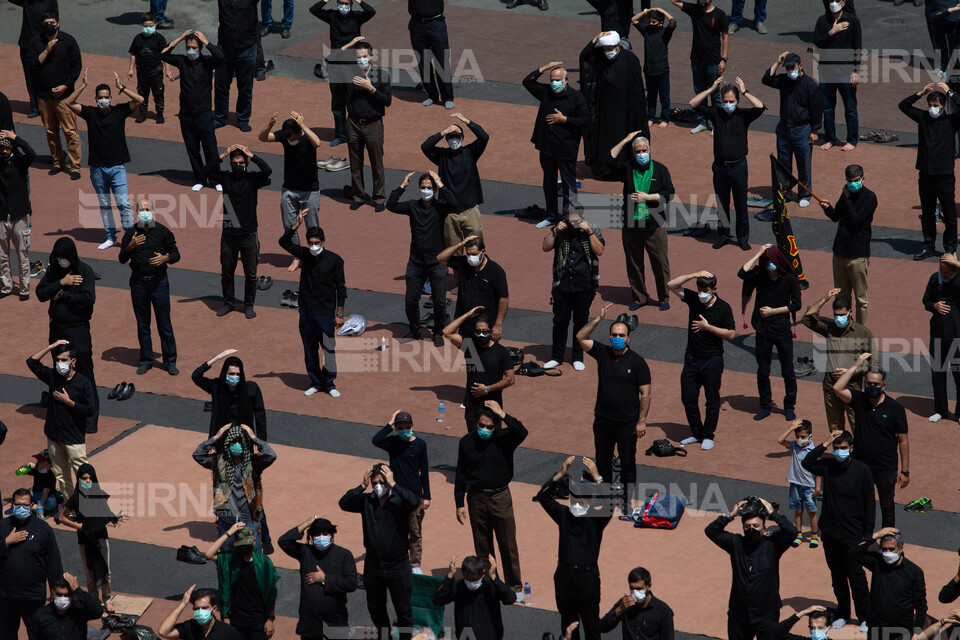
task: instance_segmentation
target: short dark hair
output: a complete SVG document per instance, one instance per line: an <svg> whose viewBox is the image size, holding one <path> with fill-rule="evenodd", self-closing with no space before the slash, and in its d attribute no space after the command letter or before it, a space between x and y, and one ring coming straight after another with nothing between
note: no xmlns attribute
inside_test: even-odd
<svg viewBox="0 0 960 640"><path fill-rule="evenodd" d="M71 342L66 344L59 345L52 350L53 357L56 358L65 353L68 353L71 358L76 358L76 350Z"/></svg>
<svg viewBox="0 0 960 640"><path fill-rule="evenodd" d="M485 245L484 241L482 237L478 237L467 241L464 245L464 249L469 248L476 247L481 251L485 250Z"/></svg>
<svg viewBox="0 0 960 640"><path fill-rule="evenodd" d="M424 173L419 177L418 181L418 185L425 180L429 180L435 191L437 187L435 180L429 173Z"/></svg>
<svg viewBox="0 0 960 640"><path fill-rule="evenodd" d="M185 46L189 46L190 41L197 43L199 50L200 41L198 37L193 33L191 33L184 37L184 42Z"/></svg>
<svg viewBox="0 0 960 640"><path fill-rule="evenodd" d="M240 157L244 161L245 165L247 161L247 156L241 149L235 149L229 153L229 158L231 161L236 157Z"/></svg>
<svg viewBox="0 0 960 640"><path fill-rule="evenodd" d="M109 93L112 93L111 88L108 84L104 83L99 83L95 88L95 90L94 95L95 95L101 91L105 90Z"/></svg>
<svg viewBox="0 0 960 640"><path fill-rule="evenodd" d="M309 227L306 232L306 239L309 241L310 238L319 238L320 242L325 242L325 236L324 232L322 228L318 226Z"/></svg>
<svg viewBox="0 0 960 640"><path fill-rule="evenodd" d="M735 97L738 101L740 97L740 90L736 85L732 84L725 84L720 87L720 91L721 99L727 92L733 92L735 95Z"/></svg>
<svg viewBox="0 0 960 640"><path fill-rule="evenodd" d="M149 21L156 22L156 15L152 12L147 12L143 13L140 20L141 24Z"/></svg>
<svg viewBox="0 0 960 640"><path fill-rule="evenodd" d="M861 165L855 164L850 164L845 169L845 175L848 180L851 180L858 177L862 177L865 173Z"/></svg>
<svg viewBox="0 0 960 640"><path fill-rule="evenodd" d="M832 622L832 617L828 611L823 611L815 610L808 615L808 619L812 620L822 618L825 620L825 625L830 625Z"/></svg>
<svg viewBox="0 0 960 640"><path fill-rule="evenodd" d="M367 50L368 52L372 52L372 45L368 41L362 40L350 47L355 50Z"/></svg>
<svg viewBox="0 0 960 640"><path fill-rule="evenodd" d="M943 92L939 91L933 91L927 95L927 100L928 104L937 101L940 105L944 104L946 100L946 96Z"/></svg>
<svg viewBox="0 0 960 640"><path fill-rule="evenodd" d="M198 589L192 592L190 599L191 606L199 600L205 597L209 598L211 606L219 606L219 596L216 590L208 588L201 588L203 589Z"/></svg>
<svg viewBox="0 0 960 640"><path fill-rule="evenodd" d="M611 324L610 329L610 333L614 332L613 331L613 327L619 324L624 326L628 335L630 334L630 329L629 325L625 322L621 321L615 321Z"/></svg>
<svg viewBox="0 0 960 640"><path fill-rule="evenodd" d="M51 581L51 589L63 588L70 589L70 586L62 576L58 576Z"/></svg>
<svg viewBox="0 0 960 640"><path fill-rule="evenodd" d="M461 138L464 136L463 128L460 125L456 124L451 125L455 127L459 130L459 134ZM444 137L448 137L452 134L446 134L448 135Z"/></svg>
<svg viewBox="0 0 960 640"><path fill-rule="evenodd" d="M836 296L833 301L832 306L833 310L837 311L841 309L846 309L850 310L852 308L852 304L850 298L843 296Z"/></svg>
<svg viewBox="0 0 960 640"><path fill-rule="evenodd" d="M479 424L479 416L485 416L489 418L493 421L493 425L495 426L499 423L500 417L490 409L486 407L484 407L475 412L477 424Z"/></svg>
<svg viewBox="0 0 960 640"><path fill-rule="evenodd" d="M878 364L872 364L866 374L879 374L884 382L886 378L887 372Z"/></svg>
<svg viewBox="0 0 960 640"><path fill-rule="evenodd" d="M794 431L801 431L805 433L812 433L812 422L809 420L802 420L801 423Z"/></svg>
<svg viewBox="0 0 960 640"><path fill-rule="evenodd" d="M851 446L855 445L854 444L854 438L853 434L848 431L844 430L833 442L834 445L839 444L843 444L845 443Z"/></svg>
<svg viewBox="0 0 960 640"><path fill-rule="evenodd" d="M45 21L51 19L55 20L59 23L59 14L55 11L48 11L43 13L41 21Z"/></svg>
<svg viewBox="0 0 960 640"><path fill-rule="evenodd" d="M374 464L371 470L371 478L377 475L384 476L383 469L386 464L379 462Z"/></svg>
<svg viewBox="0 0 960 640"><path fill-rule="evenodd" d="M707 289L711 289L716 288L717 284L717 280L716 276L708 277L703 276L699 276L696 280L696 285L698 290Z"/></svg>
<svg viewBox="0 0 960 640"><path fill-rule="evenodd" d="M461 570L464 575L482 575L484 572L484 562L477 556L471 555L464 558L461 564Z"/></svg>
<svg viewBox="0 0 960 640"><path fill-rule="evenodd" d="M14 501L19 497L25 496L32 497L31 489L21 487L15 490L12 495L12 501Z"/></svg>
<svg viewBox="0 0 960 640"><path fill-rule="evenodd" d="M648 584L651 582L651 575L649 571L643 567L636 567L629 572L628 577L628 583L642 581Z"/></svg>
<svg viewBox="0 0 960 640"><path fill-rule="evenodd" d="M473 323L475 329L477 324L483 323L487 325L492 327L492 323L490 321L489 317L484 313L480 313L474 318Z"/></svg>
<svg viewBox="0 0 960 640"><path fill-rule="evenodd" d="M282 124L281 129L282 135L286 138L301 133L301 128L298 122L292 118L287 118Z"/></svg>

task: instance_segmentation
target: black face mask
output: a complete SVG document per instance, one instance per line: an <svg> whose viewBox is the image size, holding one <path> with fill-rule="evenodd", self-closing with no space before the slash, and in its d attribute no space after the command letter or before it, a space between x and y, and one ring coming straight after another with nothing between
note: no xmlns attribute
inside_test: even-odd
<svg viewBox="0 0 960 640"><path fill-rule="evenodd" d="M870 385L866 385L863 391L866 396L871 399L879 398L882 393L882 388L880 387Z"/></svg>
<svg viewBox="0 0 960 640"><path fill-rule="evenodd" d="M755 529L749 529L744 532L744 537L745 541L749 544L755 544L761 540L762 536L762 531Z"/></svg>
<svg viewBox="0 0 960 640"><path fill-rule="evenodd" d="M480 346L487 346L491 340L491 336L489 332L483 333L475 333L474 338L475 342Z"/></svg>
<svg viewBox="0 0 960 640"><path fill-rule="evenodd" d="M232 172L235 177L239 177L244 174L246 169L245 165L231 165Z"/></svg>
<svg viewBox="0 0 960 640"><path fill-rule="evenodd" d="M45 35L53 35L57 33L58 27L55 25L47 23L42 23L42 30Z"/></svg>

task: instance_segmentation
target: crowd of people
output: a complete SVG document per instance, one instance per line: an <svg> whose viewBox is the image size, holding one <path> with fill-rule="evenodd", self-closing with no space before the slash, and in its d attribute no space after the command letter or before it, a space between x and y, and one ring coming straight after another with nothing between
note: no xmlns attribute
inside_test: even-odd
<svg viewBox="0 0 960 640"><path fill-rule="evenodd" d="M844 106L847 138L841 149L853 153L859 141L856 97L864 37L852 0L827 0L813 31L819 55L819 82L806 74L800 54L783 51L758 80L780 92L775 156L800 176L793 200L805 208L813 197L836 228L832 259L834 286L805 308L800 323L825 339L824 418L798 418L793 326L807 285L794 260L771 243L752 250L747 205L748 129L767 109L741 79L724 77L745 6L740 0L729 17L710 0L670 0L691 22L692 134L711 132L713 185L719 209L715 250L734 244L749 256L740 269L743 310L755 294L751 323L756 333L757 422L775 415L770 368L775 347L784 384L782 445L790 452L788 516L766 498L749 497L706 527L706 537L730 555L732 579L726 634L732 640L784 638L803 616L812 640L853 623L873 638L929 639L960 622L960 608L939 620L929 619L923 570L904 555L904 542L895 522L895 491L911 483L906 411L887 391L880 350L868 323L869 241L879 198L864 183L864 167L851 161L834 204L811 195L814 156L841 144L834 127L838 93ZM591 0L603 29L580 53L581 90L571 87L562 62L547 62L521 79L539 105L531 139L543 170L543 252L552 253L552 349L545 371L563 365L572 321L571 367L583 372L588 354L597 368L593 459L569 457L534 498L558 527L559 545L554 585L563 637L595 639L620 625L624 639L673 639L673 610L653 594L652 573L639 566L625 576L629 592L601 616L599 557L603 533L615 513L629 514L645 500L637 491L637 444L646 434L654 386L636 337L637 317L621 314L597 337L611 303L591 319L606 239L578 198L577 163L581 148L594 178L623 182L622 237L633 311L649 305L668 311L672 294L686 306L688 321L679 394L690 433L679 445L710 451L718 435L725 343L736 336L733 307L718 296L718 278L708 270L677 275L670 271L667 212L678 192L668 167L656 158L654 134L672 123L669 45L678 21L667 10L620 0ZM329 25L332 53L315 71L329 82L335 133L328 146L348 145L348 159L317 160L323 142L298 111L273 113L258 139L282 145L281 246L300 285L283 303L297 309L310 395L337 397L336 337L346 321L345 260L326 245L318 171L350 168L350 210L366 205L409 217L410 239L404 305L410 340L422 340L421 297L430 295L432 345L450 343L465 354L466 378L462 403L466 429L459 441L454 486L457 523L471 528L475 555L454 559L431 600L438 606L454 604L456 634L495 640L508 636L500 609L525 600L512 492L516 454L528 431L504 401L516 396L514 355L501 341L510 335L508 273L487 254L480 207L485 202L478 163L493 139L483 126L462 113L420 145L433 170L410 173L387 195L383 132L392 97L390 73L374 63L375 48L360 32L377 11L361 0L319 1L309 12ZM255 320L260 238L258 192L273 182L271 165L240 143L218 150L236 77L236 128L249 134L255 78L264 70L261 39L274 32L290 38L294 0L283 0L283 19L275 25L269 0L219 0L218 44L191 28L169 42L157 30L173 29L164 1L153 0L129 49L128 86L117 72L80 102L89 81L78 40L62 29L56 0L10 0L24 9L19 45L32 116L42 118L51 158L50 176L83 177L77 116L87 122L89 178L99 200L105 238L98 248L131 266L130 289L139 342L138 375L156 366L151 326L155 315L164 371L179 375L167 272L181 259L174 232L156 219L154 202L128 196L127 118L145 123L151 94L156 122L164 122L164 81L180 83L178 120L196 191L209 187L223 193L220 317L237 309L233 282L238 260L244 272L244 317ZM39 276L35 297L50 306L48 342L26 364L46 388L45 447L21 470L34 484L13 491L10 516L0 521L0 640L14 640L23 621L32 640L86 638L86 623L113 609L108 528L123 525L86 454L85 435L97 432L100 409L90 323L97 306L95 275L69 236L57 238L46 265L30 265L31 186L37 152L17 133L8 99L0 93L0 298L13 294L12 253L19 266L18 298L29 302L31 277ZM401 639L428 640L432 631L413 628L412 581L422 573L423 522L431 503L428 451L409 412L397 409L371 442L387 455L340 498L341 520L360 514L365 552L362 575L331 519L313 515L278 538L279 549L300 563L300 608L296 633L308 640L335 636L348 626L347 601L362 583L371 621L383 640L395 626ZM218 590L189 588L158 629L161 638L270 638L274 633L278 575L261 479L279 457L269 443L265 399L232 348L196 367L191 380L212 398L209 431L192 458L210 472L218 538L202 554L217 566ZM918 181L923 247L914 260L940 259L921 300L929 314L933 405L930 423L948 419L947 371L960 388L960 315L954 167L960 105L945 57L937 80L900 101L899 109L918 125ZM408 0L410 43L417 54L425 106L455 107L443 0ZM805 542L823 551L837 602L835 607L813 606L781 621L779 558ZM931 42L942 53L960 40L951 3L927 2ZM63 567L57 539L44 517L77 531L86 589ZM944 604L960 597L960 571L939 593ZM754 27L766 34L766 1L756 0ZM448 268L456 280L454 311L448 313ZM646 286L644 253L649 253L656 294ZM364 184L364 153L373 172L372 192ZM944 223L941 255L936 249L937 221ZM644 46L630 45L633 26ZM739 517L741 532L724 530Z"/></svg>

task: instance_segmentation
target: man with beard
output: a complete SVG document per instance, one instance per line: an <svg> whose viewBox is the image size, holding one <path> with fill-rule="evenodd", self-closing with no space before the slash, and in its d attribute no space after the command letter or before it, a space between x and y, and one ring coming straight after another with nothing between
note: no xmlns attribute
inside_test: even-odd
<svg viewBox="0 0 960 640"><path fill-rule="evenodd" d="M13 281L10 269L10 253L16 252L19 271L19 300L24 301L29 300L30 274L29 250L31 209L29 186L29 168L36 159L36 154L30 145L11 129L3 129L0 123L0 190L0 299L13 292Z"/></svg>
<svg viewBox="0 0 960 640"><path fill-rule="evenodd" d="M37 611L26 623L28 637L32 640L86 640L88 624L102 616L104 609L96 599L79 587L76 577L65 572L62 577L55 580L52 585L52 601Z"/></svg>

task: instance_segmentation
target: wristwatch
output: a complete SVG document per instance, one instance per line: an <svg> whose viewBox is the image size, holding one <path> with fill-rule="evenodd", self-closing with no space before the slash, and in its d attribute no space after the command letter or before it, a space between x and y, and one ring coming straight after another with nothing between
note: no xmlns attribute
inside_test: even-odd
<svg viewBox="0 0 960 640"><path fill-rule="evenodd" d="M335 317L339 318L343 318L345 317L343 313L339 313L335 315L337 316Z"/></svg>
<svg viewBox="0 0 960 640"><path fill-rule="evenodd" d="M906 477L910 477L910 472L905 470L906 471L901 471L900 473Z"/></svg>
<svg viewBox="0 0 960 640"><path fill-rule="evenodd" d="M721 61L726 62L728 62L728 58L727 57L723 57L722 56Z"/></svg>
<svg viewBox="0 0 960 640"><path fill-rule="evenodd" d="M742 93L742 95L746 95L750 92L749 91L745 89Z"/></svg>

